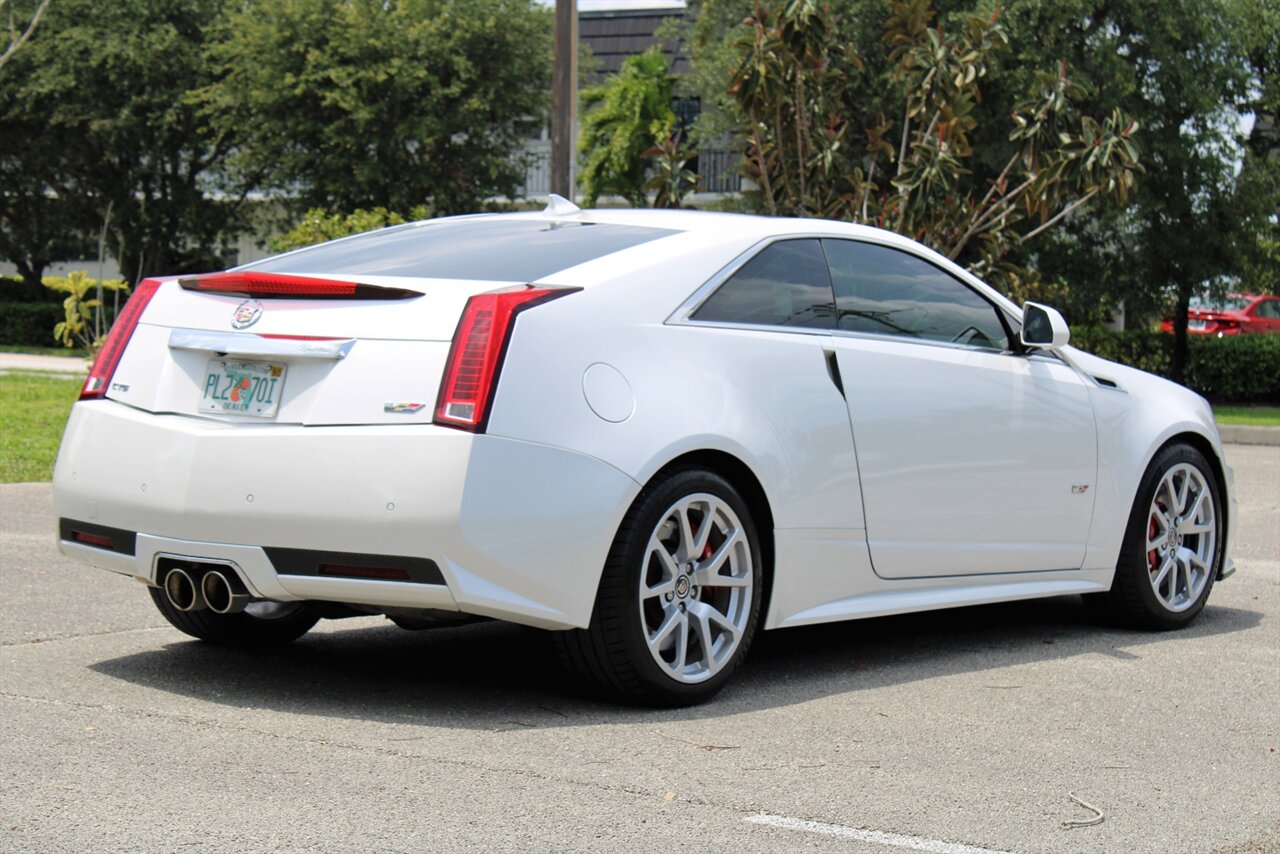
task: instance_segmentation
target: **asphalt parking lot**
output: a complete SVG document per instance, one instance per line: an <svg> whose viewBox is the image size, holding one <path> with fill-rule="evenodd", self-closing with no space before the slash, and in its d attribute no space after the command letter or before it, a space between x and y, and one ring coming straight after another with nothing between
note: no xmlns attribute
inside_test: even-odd
<svg viewBox="0 0 1280 854"><path fill-rule="evenodd" d="M1218 586L1196 626L1174 634L1145 634L1093 626L1074 597L765 633L736 683L707 707L659 712L618 708L578 696L539 633L496 623L410 634L376 618L323 623L300 642L279 653L255 654L208 648L167 627L138 583L70 562L56 553L48 484L0 485L0 851L648 851L652 850L930 852L1280 852L1280 447L1229 446L1241 500L1236 576ZM1100 825L1064 828L1064 822L1094 818L1070 793L1104 813Z"/></svg>

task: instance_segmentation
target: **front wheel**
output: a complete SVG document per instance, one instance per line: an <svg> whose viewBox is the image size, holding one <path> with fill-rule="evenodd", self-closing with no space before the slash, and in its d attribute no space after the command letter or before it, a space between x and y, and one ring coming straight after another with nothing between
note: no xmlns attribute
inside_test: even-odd
<svg viewBox="0 0 1280 854"><path fill-rule="evenodd" d="M1223 500L1213 468L1198 450L1186 444L1175 444L1160 450L1145 474L1133 506L1111 590L1105 594L1093 594L1085 601L1116 621L1140 627L1161 630L1179 628L1191 622L1204 607L1220 566L1223 546Z"/></svg>
<svg viewBox="0 0 1280 854"><path fill-rule="evenodd" d="M705 701L720 690L743 661L757 627L763 578L758 536L747 504L730 483L711 471L681 468L658 478L640 493L621 524L604 568L589 629L555 633L561 656L574 672L600 690L625 701L658 706L685 706Z"/></svg>
<svg viewBox="0 0 1280 854"><path fill-rule="evenodd" d="M158 610L175 628L195 638L221 645L243 648L261 648L282 645L301 637L315 625L319 617L304 605L292 603L258 602L250 604L246 610L238 613L220 614L210 610L180 611L171 604L161 588L149 587L149 592Z"/></svg>

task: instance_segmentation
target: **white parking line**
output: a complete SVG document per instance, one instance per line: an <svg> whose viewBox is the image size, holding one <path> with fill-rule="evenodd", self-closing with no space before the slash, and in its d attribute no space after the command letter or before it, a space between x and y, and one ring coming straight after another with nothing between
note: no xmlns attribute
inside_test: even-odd
<svg viewBox="0 0 1280 854"><path fill-rule="evenodd" d="M856 841L897 847L936 854L1010 854L997 850L912 836L854 828L845 826L760 813L746 818L747 822L790 830L827 835Z"/></svg>

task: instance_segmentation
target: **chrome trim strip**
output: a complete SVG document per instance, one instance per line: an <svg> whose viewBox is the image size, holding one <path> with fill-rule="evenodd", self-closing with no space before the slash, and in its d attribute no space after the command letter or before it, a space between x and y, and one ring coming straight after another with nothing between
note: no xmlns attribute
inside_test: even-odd
<svg viewBox="0 0 1280 854"><path fill-rule="evenodd" d="M175 328L171 332L168 346L172 349L215 353L222 355L267 357L280 356L339 360L345 358L356 339L308 340L267 338L254 333L226 333L180 328Z"/></svg>

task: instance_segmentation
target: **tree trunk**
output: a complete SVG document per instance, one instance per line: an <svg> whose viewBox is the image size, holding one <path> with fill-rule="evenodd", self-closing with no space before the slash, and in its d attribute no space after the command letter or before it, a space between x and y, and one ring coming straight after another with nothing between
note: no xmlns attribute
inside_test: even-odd
<svg viewBox="0 0 1280 854"><path fill-rule="evenodd" d="M44 296L43 278L44 262L34 259L23 259L15 258L14 262L18 272L23 280L23 293L25 298L34 301L40 300Z"/></svg>
<svg viewBox="0 0 1280 854"><path fill-rule="evenodd" d="M1179 283L1173 321L1174 337L1174 345L1173 354L1170 370L1170 379L1184 384L1188 359L1188 345L1187 338L1189 302L1192 290L1192 285L1185 283Z"/></svg>

